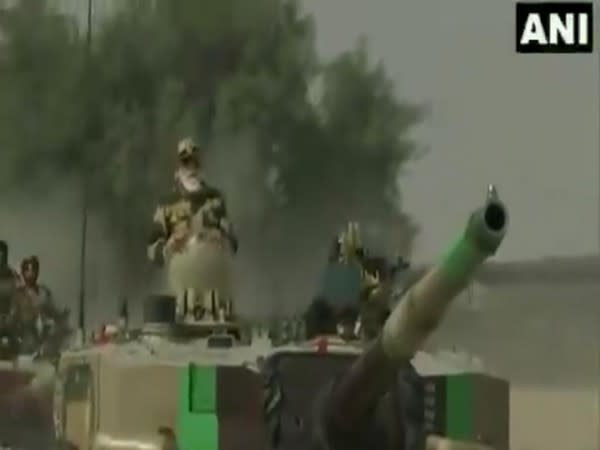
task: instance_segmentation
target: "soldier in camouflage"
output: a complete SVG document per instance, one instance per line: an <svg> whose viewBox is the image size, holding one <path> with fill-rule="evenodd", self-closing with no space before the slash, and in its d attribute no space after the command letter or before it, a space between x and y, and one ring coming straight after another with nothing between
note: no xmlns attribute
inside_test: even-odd
<svg viewBox="0 0 600 450"><path fill-rule="evenodd" d="M32 298L32 303L40 310L53 303L51 290L46 285L39 283L40 264L37 256L31 256L22 260L21 265L21 276L22 284L21 288L28 296Z"/></svg>
<svg viewBox="0 0 600 450"><path fill-rule="evenodd" d="M22 284L17 291L14 314L19 331L23 351L31 352L37 351L63 327L63 312L58 311L54 303L52 293L46 285L39 283L40 265L38 256L30 256L21 261L21 276Z"/></svg>
<svg viewBox="0 0 600 450"><path fill-rule="evenodd" d="M167 266L171 283L177 294L177 309L180 317L205 318L205 313L210 312L215 318L219 313L227 315L231 314L231 297L228 258L237 252L238 242L228 217L225 199L220 191L207 183L203 176L200 149L192 139L187 138L180 141L177 147L177 168L175 174L175 189L171 196L159 204L153 218L154 228L148 244L148 258L158 266Z"/></svg>
<svg viewBox="0 0 600 450"><path fill-rule="evenodd" d="M325 311L331 309L333 320L337 321L337 334L350 339L360 337L370 340L376 335L388 314L391 296L391 287L396 266L391 265L385 258L373 256L367 252L362 242L359 224L355 222L349 222L346 227L336 238L329 258L329 262L320 292L310 312L315 315L317 310Z"/></svg>

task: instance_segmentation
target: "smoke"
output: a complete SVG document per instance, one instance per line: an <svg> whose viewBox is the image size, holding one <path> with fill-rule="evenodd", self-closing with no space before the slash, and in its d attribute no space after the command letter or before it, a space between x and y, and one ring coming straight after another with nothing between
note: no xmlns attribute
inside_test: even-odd
<svg viewBox="0 0 600 450"><path fill-rule="evenodd" d="M324 255L309 252L304 255L277 252L272 249L275 239L270 239L268 232L264 242L257 242L263 219L271 201L264 167L259 158L260 151L251 136L238 135L217 138L207 154L205 163L209 181L225 193L230 216L240 240L240 250L234 261L234 285L236 306L241 314L256 317L264 317L276 313L296 311L310 299L320 266L316 261L324 261ZM58 182L54 179L44 182L46 189L42 192L31 189L13 189L0 195L0 239L6 240L9 246L9 262L16 270L24 257L34 254L41 259L40 281L52 289L57 305L71 308L71 321L74 326L78 317L81 271L82 199L81 184L74 179ZM133 321L139 318L144 297L149 294L168 292L163 271L131 270L128 266L133 260L143 260L123 254L122 241L115 236L105 211L88 212L85 277L86 325L92 327L115 318L121 298L128 296ZM131 237L139 243L133 247L142 249L146 241L145 227ZM145 279L131 280L132 273ZM170 186L164 186L156 191L166 191ZM274 266L279 268L276 273L270 271ZM323 241L323 254L327 246Z"/></svg>
<svg viewBox="0 0 600 450"><path fill-rule="evenodd" d="M271 315L296 313L306 306L315 292L332 236L330 223L316 228L313 220L307 219L305 229L299 224L289 227L279 225L270 229L265 219L275 200L269 181L268 171L261 159L265 149L258 148L252 135L217 137L207 152L205 162L208 181L223 191L226 198L229 214L240 240L240 249L234 260L234 295L238 312L245 316L263 318ZM15 189L0 196L0 238L8 241L10 263L17 269L22 258L34 254L41 258L40 280L52 289L58 305L70 307L73 325L77 319L81 272L82 195L79 182L72 180L57 182L55 177L44 182L47 191ZM130 267L133 261L144 262L143 249L147 238L146 233L151 224L151 215L147 219L147 227L142 227L130 237L136 242L130 247L140 250L140 256L127 254L122 246L124 242L110 226L110 219L105 210L89 212L86 243L85 290L87 325L92 326L115 318L121 299L126 296L130 301L132 321L139 319L144 297L151 293L168 293L163 271L156 271L147 266ZM316 217L331 206L313 205ZM300 235L282 236L281 231L300 229ZM156 191L168 191L168 186L156 186ZM132 219L136 223L144 223L140 218ZM155 206L149 203L147 210Z"/></svg>
<svg viewBox="0 0 600 450"><path fill-rule="evenodd" d="M237 309L240 314L251 317L262 318L275 314L287 314L296 312L307 304L313 292L322 256L311 249L306 255L297 252L292 238L286 243L286 239L269 228L269 210L278 201L274 186L273 172L266 168L261 156L272 150L258 147L252 133L217 137L206 157L205 162L208 180L225 194L229 214L240 241L240 248L234 262L234 287ZM326 251L328 240L323 240L322 248ZM316 231L307 229L306 234Z"/></svg>
<svg viewBox="0 0 600 450"><path fill-rule="evenodd" d="M216 137L206 157L205 162L208 180L225 194L230 217L240 239L240 249L235 258L235 293L237 310L244 315L256 317L298 313L304 310L316 292L320 274L323 270L333 237L347 220L354 219L363 223L362 232L367 247L390 257L408 253L410 240L414 233L413 225L407 216L401 214L396 222L377 221L377 218L389 216L389 211L385 210L386 202L379 199L369 201L366 194L363 202L354 209L358 216L346 217L348 196L353 193L328 193L329 197L317 203L313 203L301 213L291 208L276 208L286 201L277 183L277 171L264 163L264 155L277 149L258 147L252 133ZM307 179L306 184L320 184L322 180Z"/></svg>
<svg viewBox="0 0 600 450"><path fill-rule="evenodd" d="M80 185L73 181L67 181L41 192L20 189L0 194L0 239L6 240L9 246L9 263L17 270L23 257L36 254L40 259L40 281L52 289L57 305L71 308L71 319L74 324L77 318L81 273L81 255L82 207ZM105 230L103 217L91 211L88 218L86 279L87 321L92 325L115 316L120 295L121 276L118 261L118 250Z"/></svg>
<svg viewBox="0 0 600 450"><path fill-rule="evenodd" d="M241 134L234 136L230 135L217 137L207 153L204 162L209 181L225 193L230 216L238 224L252 224L258 222L264 214L268 206L267 192L265 188L266 180L263 165L260 160L259 154L262 149L258 148L252 134Z"/></svg>

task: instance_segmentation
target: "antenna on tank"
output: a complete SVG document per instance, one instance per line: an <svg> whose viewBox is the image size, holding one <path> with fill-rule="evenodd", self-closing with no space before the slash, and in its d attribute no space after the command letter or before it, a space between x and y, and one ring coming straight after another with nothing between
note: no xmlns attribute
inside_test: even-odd
<svg viewBox="0 0 600 450"><path fill-rule="evenodd" d="M82 180L82 202L80 259L80 275L79 298L79 308L78 327L83 341L86 341L86 316L85 312L86 304L86 260L88 220L88 202L89 198L87 175L87 161L84 160L84 168ZM91 45L92 37L92 0L88 0L87 5L86 57L85 62L86 76L89 81L90 74Z"/></svg>

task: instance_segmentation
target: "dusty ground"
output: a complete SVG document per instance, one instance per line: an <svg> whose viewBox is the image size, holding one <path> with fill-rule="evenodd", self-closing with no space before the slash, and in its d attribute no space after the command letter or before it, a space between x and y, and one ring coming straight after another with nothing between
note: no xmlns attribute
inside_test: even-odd
<svg viewBox="0 0 600 450"><path fill-rule="evenodd" d="M511 450L598 450L598 392L592 389L585 389L518 387L513 388L511 395Z"/></svg>
<svg viewBox="0 0 600 450"><path fill-rule="evenodd" d="M442 328L432 341L435 345L469 350L482 358L487 369L511 381L511 450L597 450L600 446L600 301L600 281L568 285L516 285L476 290L473 297L476 301L472 308L467 307L468 299L466 294L461 304L456 305Z"/></svg>

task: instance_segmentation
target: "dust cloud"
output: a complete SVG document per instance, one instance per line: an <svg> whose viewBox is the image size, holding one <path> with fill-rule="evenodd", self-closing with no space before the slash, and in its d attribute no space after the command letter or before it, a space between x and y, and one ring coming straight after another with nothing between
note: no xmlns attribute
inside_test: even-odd
<svg viewBox="0 0 600 450"><path fill-rule="evenodd" d="M589 450L598 447L598 421L600 417L600 391L598 385L600 370L600 344L598 325L600 318L600 304L596 301L600 295L600 284L596 281L565 283L532 280L527 284L508 283L492 287L476 286L474 294L480 306L470 310L462 305L454 305L445 321L428 344L434 348L454 348L479 357L483 362L485 370L511 381L510 415L511 449L518 450L556 449Z"/></svg>
<svg viewBox="0 0 600 450"><path fill-rule="evenodd" d="M313 251L305 255L272 252L269 242L259 242L255 236L269 236L260 232L269 202L269 187L263 166L259 158L260 151L249 136L219 137L207 148L205 163L208 181L224 192L230 216L240 240L240 250L234 261L234 297L236 298L236 308L243 315L262 319L272 314L296 312L307 303L314 292L315 280L322 266L314 261L324 261L324 255L315 255ZM40 282L47 284L54 294L57 304L71 308L71 323L75 325L78 317L79 294L80 295L81 263L82 199L81 184L74 180L56 182L57 179L36 183L36 187L30 189L15 188L8 192L0 193L0 239L6 240L9 246L9 263L17 270L22 258L34 254L40 258L41 265ZM112 233L109 218L104 211L90 211L88 215L85 268L86 327L94 327L106 321L114 321L121 301L125 297L129 300L132 323L141 320L143 298L152 293L168 293L164 271L152 269L149 263L140 270L140 267L130 267L130 264L145 264L145 256L124 255L119 243L124 242ZM130 238L139 240L132 248L143 250L152 219L148 217L148 225ZM172 186L169 185L157 187L156 191L166 193ZM286 269L293 264L294 270L285 276ZM39 190L37 184L45 184L45 189ZM277 273L271 273L273 267L278 267ZM324 252L328 241L324 240ZM155 205L148 205L150 211Z"/></svg>
<svg viewBox="0 0 600 450"><path fill-rule="evenodd" d="M6 240L9 246L9 263L17 270L23 257L36 254L40 259L40 281L52 289L57 305L71 308L72 324L76 323L78 315L78 302L80 289L81 265L82 196L77 182L64 182L42 192L36 191L14 190L0 195L0 239ZM87 321L91 326L113 317L116 313L119 300L124 293L120 291L120 273L118 261L118 250L106 232L102 217L91 211L88 217L86 279Z"/></svg>
<svg viewBox="0 0 600 450"><path fill-rule="evenodd" d="M228 207L228 212L240 241L240 247L234 263L234 286L237 311L244 316L263 319L273 315L297 313L306 306L314 294L317 278L324 262L329 241L322 230L306 229L305 233L311 233L311 243L319 242L319 250L315 251L316 244L308 249L299 249L297 236L282 236L277 232L269 231L269 210L278 199L276 171L264 166L261 156L275 149L258 147L251 133L216 137L207 152L205 162L207 180L224 193Z"/></svg>
<svg viewBox="0 0 600 450"><path fill-rule="evenodd" d="M281 200L277 186L276 171L265 166L264 155L275 149L258 147L252 133L215 135L206 149L204 162L207 181L224 192L230 217L240 241L240 249L234 260L234 298L237 311L244 317L262 319L277 315L287 315L301 313L315 294L319 276L325 264L335 226L320 219L331 206L324 204L314 205L313 217L301 218L282 216L286 211L273 211L274 204ZM0 193L0 237L10 244L10 263L16 268L23 257L36 253L41 259L41 280L53 290L58 304L71 308L73 325L77 320L81 265L82 197L81 184L62 175L36 181L34 188L14 188L11 192ZM148 218L131 218L138 230L128 237L134 241L125 243L123 236L116 236L106 209L89 212L86 246L85 287L87 325L94 326L115 318L121 301L125 296L128 300L133 324L140 322L143 298L152 293L169 293L164 272L152 268L145 258L144 248L151 225L151 211L162 196L147 195L139 200L147 203ZM164 186L151 186L153 192L165 194L173 188L168 181ZM165 180L172 179L169 174L171 167L165 167Z"/></svg>

